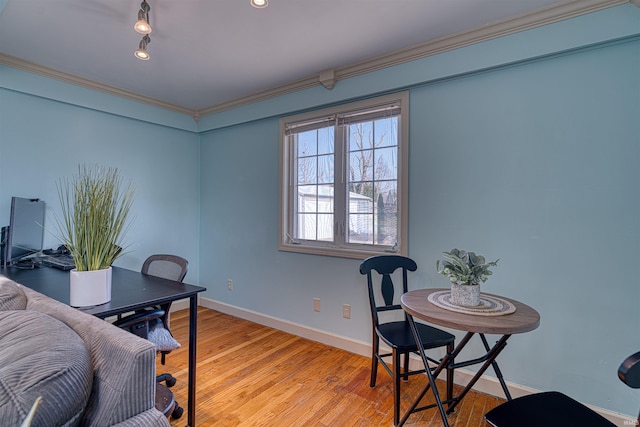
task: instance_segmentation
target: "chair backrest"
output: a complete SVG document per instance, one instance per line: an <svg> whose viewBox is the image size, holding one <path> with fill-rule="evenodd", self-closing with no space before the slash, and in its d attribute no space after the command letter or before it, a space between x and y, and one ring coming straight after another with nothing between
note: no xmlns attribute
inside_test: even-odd
<svg viewBox="0 0 640 427"><path fill-rule="evenodd" d="M143 264L141 269L141 273L147 275L182 282L188 270L188 261L180 256L167 254L156 254L148 257ZM158 334L154 335L156 338L156 345L158 345L157 339L161 336L162 344L178 348L179 344L173 338L169 331L167 335L162 333L164 329L170 331L170 311L171 303L160 304L159 308L165 313L161 318L164 328L158 330ZM165 355L171 350L161 350L161 364L165 364Z"/></svg>
<svg viewBox="0 0 640 427"><path fill-rule="evenodd" d="M640 352L638 352L628 357L623 361L618 370L618 377L627 385L632 388L640 388Z"/></svg>
<svg viewBox="0 0 640 427"><path fill-rule="evenodd" d="M360 273L367 276L369 299L373 324L375 328L379 323L378 313L383 311L402 310L400 304L395 302L396 289L391 276L398 269L402 269L402 287L400 295L407 292L407 271L417 271L417 264L411 259L403 256L395 255L383 255L368 258L363 261L360 266ZM383 299L379 305L375 297L378 285ZM373 270L378 273L377 277L373 274Z"/></svg>
<svg viewBox="0 0 640 427"><path fill-rule="evenodd" d="M142 274L182 282L188 270L188 262L186 259L179 256L166 254L156 254L148 257L143 264L141 271Z"/></svg>

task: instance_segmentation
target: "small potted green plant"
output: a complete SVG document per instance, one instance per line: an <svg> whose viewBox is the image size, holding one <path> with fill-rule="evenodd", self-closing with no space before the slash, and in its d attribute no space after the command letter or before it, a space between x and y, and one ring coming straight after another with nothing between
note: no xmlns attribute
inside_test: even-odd
<svg viewBox="0 0 640 427"><path fill-rule="evenodd" d="M496 266L499 259L492 262L487 262L483 256L455 248L448 252L442 252L446 259L436 261L436 268L439 273L450 278L451 286L451 302L461 306L476 306L480 305L480 283L485 282L492 273L490 267Z"/></svg>
<svg viewBox="0 0 640 427"><path fill-rule="evenodd" d="M126 186L117 169L97 165L90 167L83 165L78 167L78 173L70 179L64 178L58 181L57 186L61 209L61 218L56 216L58 236L70 252L76 267L70 274L70 305L78 307L103 304L111 300L111 265L121 255L124 247L123 240L129 225L127 220L134 197L134 190L130 181Z"/></svg>

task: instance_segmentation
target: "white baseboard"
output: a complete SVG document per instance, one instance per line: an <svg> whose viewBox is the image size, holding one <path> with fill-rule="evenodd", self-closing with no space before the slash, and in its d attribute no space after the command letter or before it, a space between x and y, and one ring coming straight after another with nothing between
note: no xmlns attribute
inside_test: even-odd
<svg viewBox="0 0 640 427"><path fill-rule="evenodd" d="M208 298L199 297L199 305L214 310L276 329L360 355L371 357L371 344L367 342L356 340L263 314L216 301ZM499 381L495 378L483 375L474 385L473 390L502 398L505 397ZM590 405L586 405L620 427L637 426L637 418ZM539 392L538 390L518 384L507 382L509 390L513 398ZM473 378L474 372L464 369L455 369L455 383L464 386ZM172 304L171 311L189 308L189 299L177 301ZM412 358L409 365L417 370L421 361L417 358Z"/></svg>
<svg viewBox="0 0 640 427"><path fill-rule="evenodd" d="M206 298L199 299L199 305L227 314L250 321L324 344L345 350L359 355L370 356L371 347L369 343L355 340L298 324L250 310L245 309L219 302Z"/></svg>
<svg viewBox="0 0 640 427"><path fill-rule="evenodd" d="M171 309L170 307L170 312L177 311L185 309L189 309L189 299L187 298L188 299L184 299L172 302ZM199 303L199 305L204 305ZM199 301L200 303L200 298Z"/></svg>

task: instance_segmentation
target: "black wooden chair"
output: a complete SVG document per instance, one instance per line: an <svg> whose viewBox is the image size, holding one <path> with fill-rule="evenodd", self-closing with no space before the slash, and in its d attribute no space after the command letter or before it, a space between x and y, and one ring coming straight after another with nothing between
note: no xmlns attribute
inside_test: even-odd
<svg viewBox="0 0 640 427"><path fill-rule="evenodd" d="M133 314L118 319L114 325L155 343L161 356L161 364L165 365L165 356L172 350L181 346L173 337L170 331L170 314L171 302L159 306L138 310ZM141 269L141 274L182 282L188 270L188 260L175 255L161 254L148 256ZM156 395L157 408L165 413L169 413L174 418L180 418L184 411L173 398L173 393L158 387ZM177 381L170 373L164 373L156 376L156 381L165 383L167 387L172 387Z"/></svg>
<svg viewBox="0 0 640 427"><path fill-rule="evenodd" d="M560 392L553 391L533 394L514 399L504 403L486 413L485 420L491 425L497 427L569 427L574 426L587 427L611 427L616 425L591 409ZM618 369L618 376L624 383L633 388L640 388L640 351L625 359ZM630 425L640 425L640 413L637 421L630 421Z"/></svg>
<svg viewBox="0 0 640 427"><path fill-rule="evenodd" d="M408 380L409 376L425 372L425 369L413 371L409 370L409 357L411 353L419 353L407 317L398 301L402 294L408 292L407 281L407 271L416 271L417 265L412 259L396 255L372 256L360 264L360 273L367 276L368 289L373 329L372 361L370 385L373 389L376 383L378 363L380 363L391 376L393 381L394 405L394 425L398 425L400 418L400 380ZM439 329L420 323L416 324L425 349L445 347L448 354L454 350L454 335ZM446 393L448 401L452 400L453 388L453 369L447 369ZM384 322L380 320L381 313L394 312L402 312L402 320L397 320ZM395 288L391 275L400 268L402 275L402 288ZM391 353L380 353L380 339L391 348ZM404 371L401 367L401 356L403 356ZM431 362L438 364L440 361L429 358ZM390 364L384 360L390 356ZM378 275L373 274L374 270Z"/></svg>

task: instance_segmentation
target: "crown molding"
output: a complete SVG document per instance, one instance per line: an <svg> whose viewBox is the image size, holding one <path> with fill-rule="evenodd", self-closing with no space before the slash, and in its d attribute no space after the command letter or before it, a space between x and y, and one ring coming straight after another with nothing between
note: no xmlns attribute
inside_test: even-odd
<svg viewBox="0 0 640 427"><path fill-rule="evenodd" d="M79 86L139 102L165 109L189 115L195 117L197 111L165 102L130 91L101 83L58 70L44 66L12 56L0 53L0 64L25 71Z"/></svg>
<svg viewBox="0 0 640 427"><path fill-rule="evenodd" d="M343 79L430 56L512 34L579 16L637 0L572 0L564 3L545 8L538 11L518 16L486 26L445 37L404 49L382 56L355 64L336 70L336 80Z"/></svg>
<svg viewBox="0 0 640 427"><path fill-rule="evenodd" d="M560 4L485 26L420 44L371 59L333 70L331 89L338 80L345 79L452 50L500 37L560 21L630 2L639 4L640 0L571 0ZM324 83L326 70L316 75L244 97L219 104L199 111L202 116L228 110L259 101L316 86L321 84L329 89Z"/></svg>
<svg viewBox="0 0 640 427"><path fill-rule="evenodd" d="M312 76L289 83L278 86L246 96L215 105L201 110L199 110L200 116L204 116L239 107L260 101L261 101L316 86L320 84L319 76Z"/></svg>
<svg viewBox="0 0 640 427"><path fill-rule="evenodd" d="M188 109L118 88L93 81L7 55L0 54L0 63L23 70L106 93L192 116L197 122L201 117L231 109L320 85L330 90L337 81L452 50L515 33L620 5L630 3L640 7L640 0L570 0L560 4L485 26L410 47L371 59L333 70L331 78L327 81L327 69L318 74L199 110Z"/></svg>

